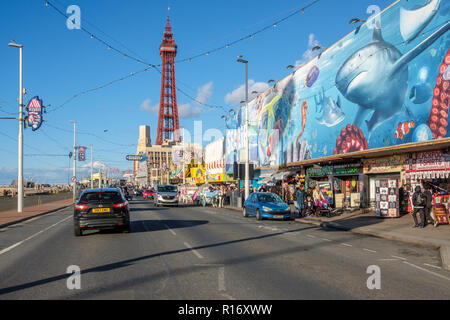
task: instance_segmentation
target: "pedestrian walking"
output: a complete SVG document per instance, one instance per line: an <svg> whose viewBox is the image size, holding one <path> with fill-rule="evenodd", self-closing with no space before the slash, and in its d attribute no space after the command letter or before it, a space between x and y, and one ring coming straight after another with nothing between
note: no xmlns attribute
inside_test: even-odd
<svg viewBox="0 0 450 320"><path fill-rule="evenodd" d="M436 228L437 224L437 221L433 219L432 214L431 216L432 206L432 200L433 200L430 186L426 185L425 188L424 195L426 199L426 202L424 210L425 216L425 221L424 226L426 226L429 220Z"/></svg>
<svg viewBox="0 0 450 320"><path fill-rule="evenodd" d="M296 189L295 196L295 206L298 213L299 217L303 217L305 213L305 203L307 194L305 190L305 187L302 183L299 188Z"/></svg>
<svg viewBox="0 0 450 320"><path fill-rule="evenodd" d="M416 186L415 191L412 197L413 209L414 209L413 214L413 218L415 223L414 227L424 228L425 224L425 213L424 209L426 205L426 199L424 195L421 190L421 186ZM417 213L419 213L420 219L420 225L417 218Z"/></svg>

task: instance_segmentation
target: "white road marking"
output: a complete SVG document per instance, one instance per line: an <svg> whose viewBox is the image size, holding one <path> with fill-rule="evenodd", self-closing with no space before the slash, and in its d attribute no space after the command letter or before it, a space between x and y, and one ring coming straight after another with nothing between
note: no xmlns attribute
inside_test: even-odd
<svg viewBox="0 0 450 320"><path fill-rule="evenodd" d="M52 225L51 225L44 229L21 241L14 244L0 251L0 255L1 255L7 252L32 239L42 233L50 229L67 220L73 217L70 214L69 216L62 220Z"/></svg>
<svg viewBox="0 0 450 320"><path fill-rule="evenodd" d="M349 247L352 247L352 245L345 243L341 243L341 245Z"/></svg>
<svg viewBox="0 0 450 320"><path fill-rule="evenodd" d="M363 248L363 250L369 252L373 253L377 253L377 251L365 248Z"/></svg>
<svg viewBox="0 0 450 320"><path fill-rule="evenodd" d="M307 237L313 238L317 238L315 236L311 235L307 235Z"/></svg>
<svg viewBox="0 0 450 320"><path fill-rule="evenodd" d="M332 240L324 238L321 238L321 240L331 242Z"/></svg>
<svg viewBox="0 0 450 320"><path fill-rule="evenodd" d="M192 251L199 259L203 259L204 258L197 250L193 249L191 245L189 243L185 242L184 241L184 245Z"/></svg>
<svg viewBox="0 0 450 320"><path fill-rule="evenodd" d="M225 293L221 293L221 295L229 300L235 300L237 299Z"/></svg>
<svg viewBox="0 0 450 320"><path fill-rule="evenodd" d="M402 257L391 255L391 257L402 260L404 260L404 261L408 259Z"/></svg>
<svg viewBox="0 0 450 320"><path fill-rule="evenodd" d="M444 279L450 281L450 278L446 277L442 275L431 271L426 269L413 264L406 261L403 261L403 263L404 263L418 269L433 275Z"/></svg>
<svg viewBox="0 0 450 320"><path fill-rule="evenodd" d="M176 236L176 234L168 225L164 224L165 226L172 234Z"/></svg>
<svg viewBox="0 0 450 320"><path fill-rule="evenodd" d="M378 261L398 261L398 259L390 258L386 258L388 259L378 259Z"/></svg>
<svg viewBox="0 0 450 320"><path fill-rule="evenodd" d="M424 265L438 269L443 269L441 267L429 264L425 263L424 264Z"/></svg>
<svg viewBox="0 0 450 320"><path fill-rule="evenodd" d="M218 288L219 292L223 292L226 291L225 284L225 270L224 266L220 266L218 272Z"/></svg>

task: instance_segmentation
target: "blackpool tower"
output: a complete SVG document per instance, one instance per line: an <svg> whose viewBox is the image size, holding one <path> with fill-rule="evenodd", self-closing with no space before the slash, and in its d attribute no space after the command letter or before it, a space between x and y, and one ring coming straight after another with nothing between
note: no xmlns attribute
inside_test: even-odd
<svg viewBox="0 0 450 320"><path fill-rule="evenodd" d="M169 18L168 16L163 39L163 40L160 46L160 55L162 59L162 68L161 91L159 113L157 134L156 145L162 145L165 140L171 140L177 142L181 142L177 102L176 93L175 74L174 60L177 53L177 46L174 40Z"/></svg>

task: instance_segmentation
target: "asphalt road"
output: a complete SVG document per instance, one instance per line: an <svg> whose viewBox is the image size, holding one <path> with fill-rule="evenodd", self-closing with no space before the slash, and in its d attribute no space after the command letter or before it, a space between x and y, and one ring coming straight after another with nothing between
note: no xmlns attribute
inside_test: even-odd
<svg viewBox="0 0 450 320"><path fill-rule="evenodd" d="M281 221L258 221L254 218L244 218L238 211L198 207L154 208L151 201L131 201L132 233L123 233L90 231L78 238L73 235L72 209L68 208L24 223L0 230L0 299L157 299L192 300L201 299L238 300L344 299L447 299L450 295L450 273L440 268L440 259L437 250L331 229L324 229L301 223ZM67 284L70 274L66 270L73 264L81 269L81 289L68 289ZM369 266L379 266L381 288L370 290L367 286Z"/></svg>

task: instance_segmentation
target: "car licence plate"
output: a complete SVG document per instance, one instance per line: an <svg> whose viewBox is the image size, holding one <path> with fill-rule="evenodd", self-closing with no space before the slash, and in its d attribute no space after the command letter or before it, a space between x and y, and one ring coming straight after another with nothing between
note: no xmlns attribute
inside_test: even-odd
<svg viewBox="0 0 450 320"><path fill-rule="evenodd" d="M98 208L96 209L92 209L92 212L95 213L106 213L110 212L110 208Z"/></svg>

